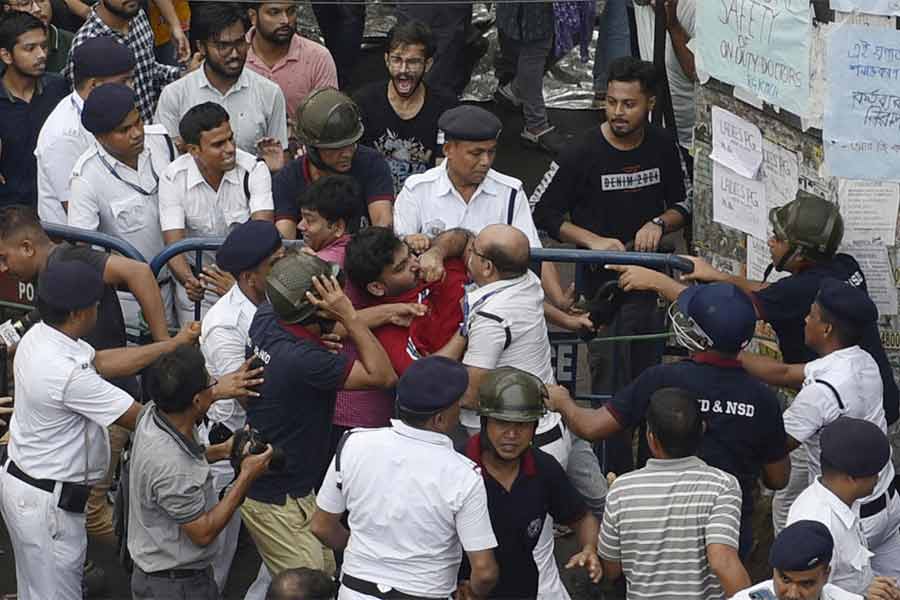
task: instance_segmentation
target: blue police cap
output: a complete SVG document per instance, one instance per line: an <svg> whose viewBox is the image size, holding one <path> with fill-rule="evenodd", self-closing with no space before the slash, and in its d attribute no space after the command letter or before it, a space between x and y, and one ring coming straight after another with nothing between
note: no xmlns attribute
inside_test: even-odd
<svg viewBox="0 0 900 600"><path fill-rule="evenodd" d="M95 268L83 261L77 260L57 260L48 264L38 277L38 297L52 307L60 310L71 311L85 308L100 301L104 291L104 284L102 274Z"/></svg>
<svg viewBox="0 0 900 600"><path fill-rule="evenodd" d="M823 464L827 463L840 472L855 477L869 477L878 474L885 466L890 458L891 449L887 436L876 424L865 420L842 416L824 427L820 436L821 460Z"/></svg>
<svg viewBox="0 0 900 600"><path fill-rule="evenodd" d="M678 296L677 303L678 307L683 314L693 319L698 326L710 337L713 343L713 349L725 352L738 352L753 336L757 319L753 304L748 295L731 283L713 283L702 285L694 285L687 288Z"/></svg>
<svg viewBox="0 0 900 600"><path fill-rule="evenodd" d="M74 77L77 81L81 79L92 77L106 77L122 74L133 70L136 64L134 54L130 48L107 36L103 36L89 39L77 46L72 51Z"/></svg>
<svg viewBox="0 0 900 600"><path fill-rule="evenodd" d="M800 520L783 529L775 539L770 549L769 560L772 567L782 572L787 571L804 571L813 569L820 565L829 565L832 557L834 544L832 535L826 526L818 521L806 520Z"/></svg>
<svg viewBox="0 0 900 600"><path fill-rule="evenodd" d="M438 412L450 406L461 398L468 386L469 379L467 370L461 363L442 356L431 356L413 362L402 375L397 386L397 402L400 408L410 412L426 415Z"/></svg>
<svg viewBox="0 0 900 600"><path fill-rule="evenodd" d="M282 246L282 239L275 225L269 221L259 220L249 220L232 230L216 254L216 264L220 269L236 275L244 271L252 270Z"/></svg>
<svg viewBox="0 0 900 600"><path fill-rule="evenodd" d="M438 127L444 134L446 140L483 141L497 139L502 128L502 123L499 118L489 111L480 107L469 105L461 105L443 112L438 121Z"/></svg>
<svg viewBox="0 0 900 600"><path fill-rule="evenodd" d="M874 322L878 317L878 309L867 293L861 289L850 284L833 278L826 278L821 281L819 291L816 300L819 304L840 320L862 325Z"/></svg>
<svg viewBox="0 0 900 600"><path fill-rule="evenodd" d="M97 87L93 90L85 101L81 117L82 123L87 130L96 135L106 133L118 127L128 114L136 108L136 97L134 91L129 87L123 84L109 83Z"/></svg>

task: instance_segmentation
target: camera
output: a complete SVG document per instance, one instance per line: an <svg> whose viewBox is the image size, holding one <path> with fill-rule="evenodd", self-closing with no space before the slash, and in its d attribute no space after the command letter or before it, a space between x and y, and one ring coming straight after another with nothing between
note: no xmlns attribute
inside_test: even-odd
<svg viewBox="0 0 900 600"><path fill-rule="evenodd" d="M245 439L236 438L235 443L241 442L241 447L245 443L249 443L248 453L256 455L261 454L265 452L269 443L268 440L257 430L252 428L247 431ZM269 466L269 470L274 471L283 471L286 465L286 457L282 449L273 446L273 451Z"/></svg>

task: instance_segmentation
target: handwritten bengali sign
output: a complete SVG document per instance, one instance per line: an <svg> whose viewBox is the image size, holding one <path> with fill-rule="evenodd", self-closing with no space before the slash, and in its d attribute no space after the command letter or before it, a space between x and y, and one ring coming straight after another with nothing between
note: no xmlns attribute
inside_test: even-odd
<svg viewBox="0 0 900 600"><path fill-rule="evenodd" d="M852 25L843 25L832 30L828 42L827 59L829 74L827 89L823 135L826 167L830 175L854 179L879 180L900 180L900 33L895 30Z"/></svg>
<svg viewBox="0 0 900 600"><path fill-rule="evenodd" d="M809 0L704 0L697 3L697 45L704 68L712 77L729 84L745 88L767 102L802 116L807 115L810 95L810 41L812 34Z"/></svg>
<svg viewBox="0 0 900 600"><path fill-rule="evenodd" d="M717 106L712 106L713 150L709 158L719 163L727 166L744 177L755 178L763 161L763 142L760 130L752 123L728 111Z"/></svg>
<svg viewBox="0 0 900 600"><path fill-rule="evenodd" d="M744 177L722 164L713 161L713 221L739 230L760 239L765 239L767 235L767 208L764 185L761 181Z"/></svg>

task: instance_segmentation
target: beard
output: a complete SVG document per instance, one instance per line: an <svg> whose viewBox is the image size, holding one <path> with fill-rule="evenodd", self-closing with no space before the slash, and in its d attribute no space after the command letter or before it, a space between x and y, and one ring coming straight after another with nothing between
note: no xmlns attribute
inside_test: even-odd
<svg viewBox="0 0 900 600"><path fill-rule="evenodd" d="M288 26L283 26L270 31L257 27L257 33L264 39L270 43L280 46L287 45L290 43L294 35L295 29Z"/></svg>
<svg viewBox="0 0 900 600"><path fill-rule="evenodd" d="M391 76L391 84L394 90L400 97L407 98L415 94L415 93L421 84L424 74L417 77L412 75L401 75Z"/></svg>
<svg viewBox="0 0 900 600"><path fill-rule="evenodd" d="M109 12L118 17L126 20L130 20L136 16L140 10L140 3L135 2L133 8L126 8L126 2L123 2L121 6L112 6L110 2L104 0L103 4Z"/></svg>
<svg viewBox="0 0 900 600"><path fill-rule="evenodd" d="M215 73L219 76L226 79L235 79L240 76L243 70L245 62L245 57L240 62L240 67L235 70L225 64L219 62L211 59L208 52L205 61L206 65Z"/></svg>

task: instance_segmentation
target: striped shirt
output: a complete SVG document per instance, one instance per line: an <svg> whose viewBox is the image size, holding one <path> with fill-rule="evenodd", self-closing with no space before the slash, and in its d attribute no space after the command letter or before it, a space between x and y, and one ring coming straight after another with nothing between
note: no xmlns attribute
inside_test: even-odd
<svg viewBox="0 0 900 600"><path fill-rule="evenodd" d="M650 459L645 468L620 476L609 491L600 536L599 553L604 560L621 563L627 582L627 596L629 600L647 598L656 600L694 598L707 600L725 598L720 583L708 564L706 549L709 544L723 544L738 549L741 509L741 492L738 482L732 475L708 465L696 456L678 459Z"/></svg>

